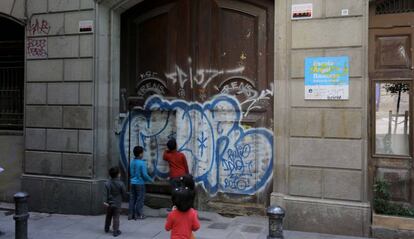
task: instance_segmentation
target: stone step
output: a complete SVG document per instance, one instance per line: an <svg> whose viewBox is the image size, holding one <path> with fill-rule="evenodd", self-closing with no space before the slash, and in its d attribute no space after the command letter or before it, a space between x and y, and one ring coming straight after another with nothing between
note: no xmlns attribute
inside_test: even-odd
<svg viewBox="0 0 414 239"><path fill-rule="evenodd" d="M150 193L146 193L145 196L145 206L147 207L147 211L149 209L155 210L162 209L171 208L172 204L171 203L171 197L170 195L160 194ZM122 203L121 212L123 214L128 214L129 203L128 202L124 202Z"/></svg>

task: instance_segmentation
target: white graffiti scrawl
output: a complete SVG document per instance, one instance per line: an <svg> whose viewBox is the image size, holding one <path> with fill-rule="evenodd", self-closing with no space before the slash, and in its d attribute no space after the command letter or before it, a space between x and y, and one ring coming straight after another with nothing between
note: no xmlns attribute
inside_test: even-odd
<svg viewBox="0 0 414 239"><path fill-rule="evenodd" d="M188 58L188 64L189 62L188 70L184 70L177 65L175 67L176 71L169 73L165 74L166 78L172 80L173 84L179 83L180 88L184 88L185 85L188 81L192 89L196 84L202 88L206 88L209 83L217 77L221 75L226 74L242 73L244 70L244 66L239 67L234 69L227 70L207 69L200 69L194 70L191 66L191 62L192 62L191 58Z"/></svg>
<svg viewBox="0 0 414 239"><path fill-rule="evenodd" d="M273 135L270 130L263 128L244 128L241 123L243 116L240 102L233 96L221 94L215 96L209 101L203 103L183 101L179 99L173 100L167 100L157 95L152 96L146 100L145 105L132 111L123 124L120 141L121 161L122 165L126 168L128 160L128 153L132 153L129 146L141 145L145 147L144 157L149 160L150 172L160 178L167 178L168 167L162 159L162 153L165 149L165 142L171 137L176 137L178 145L178 149L186 155L192 173L195 177L196 182L202 185L206 191L212 194L219 192L243 194L253 194L265 188L272 178L273 170Z"/></svg>

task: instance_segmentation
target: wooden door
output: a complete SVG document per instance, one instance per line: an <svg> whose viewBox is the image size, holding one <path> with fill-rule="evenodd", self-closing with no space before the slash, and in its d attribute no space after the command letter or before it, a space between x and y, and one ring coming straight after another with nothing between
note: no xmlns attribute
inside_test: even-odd
<svg viewBox="0 0 414 239"><path fill-rule="evenodd" d="M399 1L376 1L370 5L369 44L369 65L370 91L371 125L370 134L371 140L370 155L371 159L370 166L371 175L377 179L384 179L391 183L391 195L393 201L414 204L412 179L413 171L413 131L412 127L413 107L414 54L414 4L410 1L401 0Z"/></svg>
<svg viewBox="0 0 414 239"><path fill-rule="evenodd" d="M168 169L164 162L159 159L169 137L176 137L179 147L187 156L192 172L206 199L201 204L211 201L249 202L263 205L267 204L271 187L273 156L273 19L273 1L261 0L257 1L249 0L240 1L226 0L162 0L158 1L145 1L122 15L121 85L133 106L144 109L152 125L142 130L147 133L133 142L147 146L151 172L158 176L159 182L165 180ZM158 186L150 190L161 192ZM139 124L144 123L143 117Z"/></svg>

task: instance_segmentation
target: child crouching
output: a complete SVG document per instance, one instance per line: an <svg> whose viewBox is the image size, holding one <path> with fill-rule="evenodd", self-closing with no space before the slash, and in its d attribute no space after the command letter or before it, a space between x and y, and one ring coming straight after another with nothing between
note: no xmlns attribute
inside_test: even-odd
<svg viewBox="0 0 414 239"><path fill-rule="evenodd" d="M192 239L192 232L196 231L200 228L200 224L198 218L197 211L193 208L194 194L193 190L192 190L187 187L179 187L172 190L172 201L175 206L171 212L168 215L165 227L166 231L171 231L171 239Z"/></svg>

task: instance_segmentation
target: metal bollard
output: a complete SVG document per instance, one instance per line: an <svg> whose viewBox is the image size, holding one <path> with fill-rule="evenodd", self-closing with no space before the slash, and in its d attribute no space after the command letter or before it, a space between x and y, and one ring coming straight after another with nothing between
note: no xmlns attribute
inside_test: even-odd
<svg viewBox="0 0 414 239"><path fill-rule="evenodd" d="M278 206L269 206L267 210L267 214L269 218L269 234L267 238L268 239L282 239L284 238L283 233L283 219L285 215L285 213L284 209Z"/></svg>
<svg viewBox="0 0 414 239"><path fill-rule="evenodd" d="M14 195L15 207L15 214L13 218L15 221L15 239L27 239L28 229L27 231L28 225L27 221L29 217L28 208L28 202L27 200L29 196L26 192L19 192Z"/></svg>

